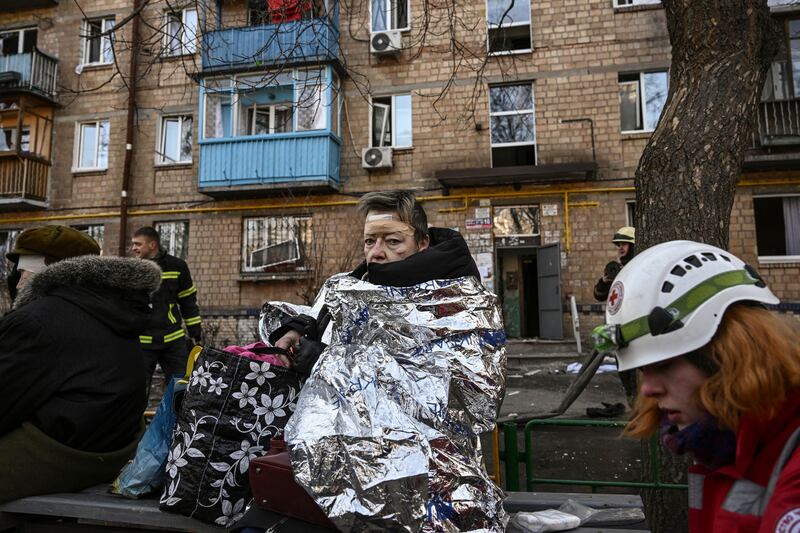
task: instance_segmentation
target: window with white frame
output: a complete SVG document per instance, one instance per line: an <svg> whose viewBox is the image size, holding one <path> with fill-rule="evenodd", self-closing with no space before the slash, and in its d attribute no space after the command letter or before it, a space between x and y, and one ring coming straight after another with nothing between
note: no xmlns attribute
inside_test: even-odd
<svg viewBox="0 0 800 533"><path fill-rule="evenodd" d="M86 225L77 225L71 226L74 228L85 233L95 240L99 246L102 251L104 243L104 230L105 228L103 224L88 224Z"/></svg>
<svg viewBox="0 0 800 533"><path fill-rule="evenodd" d="M372 33L390 30L407 30L410 28L409 23L409 0L371 0L371 29Z"/></svg>
<svg viewBox="0 0 800 533"><path fill-rule="evenodd" d="M661 4L661 0L613 0L613 7L623 7L643 5L656 5Z"/></svg>
<svg viewBox="0 0 800 533"><path fill-rule="evenodd" d="M621 128L621 132L654 131L668 96L668 71L655 71L638 73L618 74Z"/></svg>
<svg viewBox="0 0 800 533"><path fill-rule="evenodd" d="M181 164L190 163L192 159L193 119L192 116L187 115L185 116L166 116L161 118L158 144L156 158L157 163L162 165Z"/></svg>
<svg viewBox="0 0 800 533"><path fill-rule="evenodd" d="M84 20L82 25L81 38L82 51L81 54L81 63L85 65L98 64L108 64L113 63L114 59L113 44L113 33L109 33L114 26L115 22L113 17Z"/></svg>
<svg viewBox="0 0 800 533"><path fill-rule="evenodd" d="M105 170L108 166L108 152L110 128L108 119L95 121L78 123L77 128L76 137L75 170Z"/></svg>
<svg viewBox="0 0 800 533"><path fill-rule="evenodd" d="M186 260L188 256L189 226L189 221L182 220L180 221L164 221L155 223L154 228L159 234L160 238L161 248L171 255L181 259Z"/></svg>
<svg viewBox="0 0 800 533"><path fill-rule="evenodd" d="M175 56L187 54L195 54L197 47L198 19L197 10L193 8L165 12L164 39L164 56Z"/></svg>
<svg viewBox="0 0 800 533"><path fill-rule="evenodd" d="M241 136L277 134L304 131L325 130L329 123L329 106L338 104L338 78L329 70L296 70L286 72L238 75L232 79L212 79L203 81L203 113L202 139L208 139ZM335 120L333 131L338 127L339 109L330 109L330 121Z"/></svg>
<svg viewBox="0 0 800 533"><path fill-rule="evenodd" d="M277 84L263 85L263 78L258 76L248 77L243 77L237 80L237 87L236 96L238 112L237 121L237 135L241 136L280 133L288 133L294 131L293 94L291 79L289 75L283 75L276 79Z"/></svg>
<svg viewBox="0 0 800 533"><path fill-rule="evenodd" d="M635 226L636 220L636 200L626 200L626 226Z"/></svg>
<svg viewBox="0 0 800 533"><path fill-rule="evenodd" d="M501 85L489 87L489 101L491 140L492 166L498 167L536 164L536 145L533 85L530 83L515 85Z"/></svg>
<svg viewBox="0 0 800 533"><path fill-rule="evenodd" d="M396 148L412 148L412 106L410 94L372 98L371 113L371 128L370 141L372 147L390 146Z"/></svg>
<svg viewBox="0 0 800 533"><path fill-rule="evenodd" d="M32 52L37 43L38 29L34 27L32 28L25 28L9 30L0 30L0 55L5 56L14 55Z"/></svg>
<svg viewBox="0 0 800 533"><path fill-rule="evenodd" d="M312 218L308 216L279 216L271 217L245 218L243 222L242 267L242 272L289 272L309 270L310 266L307 260L307 253L310 249L312 241Z"/></svg>
<svg viewBox="0 0 800 533"><path fill-rule="evenodd" d="M323 104L324 100L325 86L323 78L323 72L319 70L298 70L295 74L295 98L297 131L308 131L325 129L327 121L326 113L327 109Z"/></svg>
<svg viewBox="0 0 800 533"><path fill-rule="evenodd" d="M788 259L800 261L800 194L790 196L761 196L753 198L753 203L755 219L757 252L760 260L771 259L779 261Z"/></svg>
<svg viewBox="0 0 800 533"><path fill-rule="evenodd" d="M530 51L532 47L531 24L531 9L530 0L487 0L488 49L490 53L509 53Z"/></svg>

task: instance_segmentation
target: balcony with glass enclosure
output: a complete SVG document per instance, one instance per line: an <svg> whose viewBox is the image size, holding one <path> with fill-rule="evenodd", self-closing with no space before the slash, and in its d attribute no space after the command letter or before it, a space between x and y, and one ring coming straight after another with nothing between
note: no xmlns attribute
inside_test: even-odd
<svg viewBox="0 0 800 533"><path fill-rule="evenodd" d="M203 80L201 85L200 112L201 121L200 160L198 184L199 191L214 197L247 196L277 194L286 190L323 191L337 190L340 182L340 110L339 79L331 66L318 69L295 69L230 76Z"/></svg>
<svg viewBox="0 0 800 533"><path fill-rule="evenodd" d="M203 31L202 44L202 75L270 68L284 68L307 64L333 63L339 61L338 3L334 0L268 0L260 3L260 8L250 7L247 12L247 25L213 30L207 28ZM218 13L218 19L223 19L222 13Z"/></svg>

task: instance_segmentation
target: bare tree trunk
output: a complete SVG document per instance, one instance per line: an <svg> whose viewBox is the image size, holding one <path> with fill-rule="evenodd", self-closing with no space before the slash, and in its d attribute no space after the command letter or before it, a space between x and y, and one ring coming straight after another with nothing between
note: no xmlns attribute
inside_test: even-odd
<svg viewBox="0 0 800 533"><path fill-rule="evenodd" d="M669 96L657 128L644 151L635 176L637 211L637 250L641 251L657 243L677 239L689 239L708 243L725 248L728 244L730 215L745 150L749 146L761 93L770 64L778 49L780 30L770 15L766 0L663 0L672 49ZM687 500L685 491L664 490L642 493L652 532L687 531ZM678 482L684 478L688 461L662 450L661 472L663 481Z"/></svg>

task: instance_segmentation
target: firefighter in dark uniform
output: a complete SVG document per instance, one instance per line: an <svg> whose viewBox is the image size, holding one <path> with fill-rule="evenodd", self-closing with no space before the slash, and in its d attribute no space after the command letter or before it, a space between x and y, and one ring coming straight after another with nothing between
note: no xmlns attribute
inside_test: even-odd
<svg viewBox="0 0 800 533"><path fill-rule="evenodd" d="M148 387L157 362L166 376L184 375L190 345L187 341L182 322L194 344L199 344L202 336L201 319L196 299L197 291L186 262L165 252L160 245L160 235L153 227L142 227L135 232L132 241L132 250L137 257L151 260L158 264L162 271L162 283L160 288L152 297L153 314L149 327L140 337L140 343L143 349Z"/></svg>

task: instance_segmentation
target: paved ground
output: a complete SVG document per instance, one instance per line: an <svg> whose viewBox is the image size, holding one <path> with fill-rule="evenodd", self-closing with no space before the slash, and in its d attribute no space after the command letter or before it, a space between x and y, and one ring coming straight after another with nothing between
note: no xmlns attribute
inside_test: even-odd
<svg viewBox="0 0 800 533"><path fill-rule="evenodd" d="M620 428L560 427L539 427L532 430L532 447L534 451L533 474L538 477L569 479L588 479L612 481L640 481L642 451L640 443L620 438ZM569 363L579 361L577 357L565 357L558 359L540 359L527 360L524 367L510 367L506 395L500 414L501 420L521 420L531 415L546 413L557 408L576 375L565 372ZM613 372L597 374L574 403L560 419L588 419L586 412L587 407L603 407L602 403L625 403L625 396L617 374ZM588 491L587 487L539 485L528 488L538 490ZM524 432L520 427L518 445L521 452L524 448ZM520 465L521 490L525 489L525 467ZM626 413L614 419L625 420L630 413ZM489 450L489 441L484 438L484 448ZM614 489L623 492L636 492L630 490Z"/></svg>

